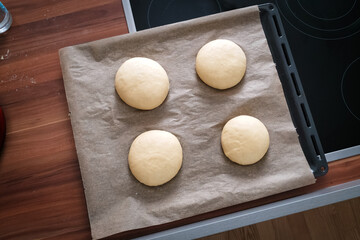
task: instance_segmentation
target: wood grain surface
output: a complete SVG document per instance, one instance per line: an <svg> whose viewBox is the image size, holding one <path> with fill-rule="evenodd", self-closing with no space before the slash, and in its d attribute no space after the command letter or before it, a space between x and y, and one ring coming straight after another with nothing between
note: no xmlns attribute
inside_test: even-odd
<svg viewBox="0 0 360 240"><path fill-rule="evenodd" d="M102 1L88 0L81 1L69 0L31 0L27 1L13 0L4 0L3 2L13 16L13 23L9 31L0 36L0 103L5 114L7 125L5 144L0 156L0 239L87 239L91 238L86 206L81 178L68 111L58 54L58 50L63 47L127 33L126 21L120 0L106 0ZM328 175L318 180L316 184L247 203L163 225L122 233L112 238L130 238L213 217L299 195L360 178L360 156L331 163Z"/></svg>
<svg viewBox="0 0 360 240"><path fill-rule="evenodd" d="M358 214L360 211L360 198L356 198L350 200L295 214L255 224L241 228L201 238L196 240L284 240L320 240L324 239L329 240L356 240L360 239L360 215Z"/></svg>

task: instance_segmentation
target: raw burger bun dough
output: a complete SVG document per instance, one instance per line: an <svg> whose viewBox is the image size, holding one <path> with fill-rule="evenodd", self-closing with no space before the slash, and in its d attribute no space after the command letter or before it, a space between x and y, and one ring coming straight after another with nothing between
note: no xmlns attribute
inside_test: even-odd
<svg viewBox="0 0 360 240"><path fill-rule="evenodd" d="M226 123L222 131L221 140L222 147L225 154L230 160L237 163L241 165L246 165L253 164L257 162L264 156L267 151L269 147L269 134L267 129L263 123L256 118L249 116L245 115L241 115L230 120Z"/></svg>
<svg viewBox="0 0 360 240"><path fill-rule="evenodd" d="M143 110L150 110L159 106L165 99L169 90L169 80L166 72L160 64L153 60L141 57L135 57L124 62L120 67L116 74L115 81L115 87L118 94L125 103L135 108Z"/></svg>
<svg viewBox="0 0 360 240"><path fill-rule="evenodd" d="M130 170L137 180L146 185L151 186L156 186L161 185L171 180L177 174L181 167L183 155L180 143L174 135L166 131L156 130L152 130L140 134L133 142L130 148L128 159Z"/></svg>
<svg viewBox="0 0 360 240"><path fill-rule="evenodd" d="M218 89L225 89L230 88L234 86L240 82L244 75L246 70L246 58L245 54L241 48L235 43L229 40L221 39L217 39L206 44L200 49L197 55L196 60L196 70L198 75L203 82L212 87Z"/></svg>

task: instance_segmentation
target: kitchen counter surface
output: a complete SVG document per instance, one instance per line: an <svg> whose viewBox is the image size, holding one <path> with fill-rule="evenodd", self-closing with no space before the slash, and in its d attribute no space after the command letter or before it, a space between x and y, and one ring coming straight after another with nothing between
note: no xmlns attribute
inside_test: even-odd
<svg viewBox="0 0 360 240"><path fill-rule="evenodd" d="M0 156L0 239L90 239L91 235L82 183L68 111L58 54L58 50L63 47L127 33L128 31L121 1L117 0L96 1L92 0L79 1L69 0L60 1L30 0L25 2L18 0L7 0L2 2L12 14L13 23L9 31L0 36L0 104L5 114L7 125L5 144ZM259 207L279 201L314 192L360 179L360 155L329 163L329 171L327 175L318 179L316 184L265 198L171 223L135 231L123 233L120 237L135 237L243 210Z"/></svg>

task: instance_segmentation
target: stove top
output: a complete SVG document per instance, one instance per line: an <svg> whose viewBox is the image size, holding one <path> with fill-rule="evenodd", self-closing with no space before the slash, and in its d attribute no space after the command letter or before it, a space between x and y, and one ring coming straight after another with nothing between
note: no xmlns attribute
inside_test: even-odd
<svg viewBox="0 0 360 240"><path fill-rule="evenodd" d="M244 7L270 2L277 6L304 90L327 160L330 161L360 154L360 81L359 77L360 71L360 0L320 0L314 1L296 0L167 0L122 0L130 32L137 31L176 22Z"/></svg>

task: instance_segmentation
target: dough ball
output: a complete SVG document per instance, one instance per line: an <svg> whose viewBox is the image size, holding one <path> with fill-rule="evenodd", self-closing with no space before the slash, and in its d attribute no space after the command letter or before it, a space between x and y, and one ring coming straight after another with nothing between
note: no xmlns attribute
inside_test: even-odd
<svg viewBox="0 0 360 240"><path fill-rule="evenodd" d="M222 147L225 154L230 160L237 163L241 165L246 165L253 164L257 162L264 156L267 151L269 147L269 134L266 127L261 121L256 118L249 116L245 115L241 115L230 120L226 123L222 131L221 140Z"/></svg>
<svg viewBox="0 0 360 240"><path fill-rule="evenodd" d="M183 155L180 143L174 135L166 131L156 130L152 130L140 134L133 142L130 148L128 159L130 170L137 180L146 185L151 186L156 186L161 185L171 180L177 174L181 167Z"/></svg>
<svg viewBox="0 0 360 240"><path fill-rule="evenodd" d="M203 82L212 87L218 89L225 89L230 88L234 86L240 82L244 75L246 70L246 58L245 54L241 48L235 43L229 40L222 39L218 39L210 42L204 45L199 51L196 58L196 70L198 75Z"/></svg>
<svg viewBox="0 0 360 240"><path fill-rule="evenodd" d="M153 60L141 57L135 57L124 62L120 67L116 74L115 81L115 87L118 94L125 103L135 108L143 110L150 110L159 106L165 99L169 90L169 80L166 72L160 64Z"/></svg>

